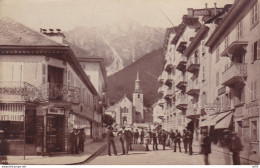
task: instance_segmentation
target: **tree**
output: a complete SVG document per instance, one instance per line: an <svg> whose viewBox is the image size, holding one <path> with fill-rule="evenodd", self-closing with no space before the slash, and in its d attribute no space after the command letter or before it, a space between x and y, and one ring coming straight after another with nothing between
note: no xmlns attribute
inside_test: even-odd
<svg viewBox="0 0 260 168"><path fill-rule="evenodd" d="M107 114L103 114L102 117L102 123L103 123L107 126L111 126L115 121L115 119L111 117L111 116Z"/></svg>

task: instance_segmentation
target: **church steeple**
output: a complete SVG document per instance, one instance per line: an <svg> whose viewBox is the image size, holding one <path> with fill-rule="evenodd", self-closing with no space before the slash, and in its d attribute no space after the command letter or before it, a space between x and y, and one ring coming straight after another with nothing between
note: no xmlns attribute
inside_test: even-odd
<svg viewBox="0 0 260 168"><path fill-rule="evenodd" d="M141 82L139 78L139 73L137 70L137 77L135 81L135 91L133 92L138 93L142 93L141 86Z"/></svg>

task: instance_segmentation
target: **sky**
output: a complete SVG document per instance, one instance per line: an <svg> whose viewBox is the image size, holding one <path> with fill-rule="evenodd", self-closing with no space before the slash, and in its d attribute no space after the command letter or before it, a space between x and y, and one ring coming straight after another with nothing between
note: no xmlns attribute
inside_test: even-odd
<svg viewBox="0 0 260 168"><path fill-rule="evenodd" d="M209 8L214 7L214 2L217 2L217 7L222 7L226 4L232 4L235 0L160 0L0 0L0 17L9 17L23 24L36 30L43 28L59 28L65 31L67 31L79 26L95 27L104 26L108 24L121 22L123 20L135 20L145 25L156 27L161 27L165 28L175 26L181 23L181 19L184 14L187 14L187 8L191 8L198 9L205 8L205 3L207 3ZM170 23L165 15L167 15L173 24Z"/></svg>

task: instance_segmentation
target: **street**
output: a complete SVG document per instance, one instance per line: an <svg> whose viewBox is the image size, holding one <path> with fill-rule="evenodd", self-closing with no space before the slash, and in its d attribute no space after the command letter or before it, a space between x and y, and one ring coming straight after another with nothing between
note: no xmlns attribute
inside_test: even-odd
<svg viewBox="0 0 260 168"><path fill-rule="evenodd" d="M193 155L189 155L185 154L182 150L182 153L178 152L173 152L172 148L166 147L166 150L162 150L162 145L158 146L159 150L157 151L152 150L152 145L149 145L149 149L152 151L146 152L145 150L145 146L141 144L133 144L133 151L130 151L128 155L122 155L122 151L120 142L116 139L116 147L118 154L117 156L113 155L113 151L111 151L112 155L113 156L109 156L107 153L107 147L100 155L86 163L84 164L95 165L202 165L204 164L202 156L198 153L199 149L199 148L195 146L193 147L194 153ZM219 152L214 152L209 156L210 158L210 164L217 165L221 165L225 164L223 155Z"/></svg>

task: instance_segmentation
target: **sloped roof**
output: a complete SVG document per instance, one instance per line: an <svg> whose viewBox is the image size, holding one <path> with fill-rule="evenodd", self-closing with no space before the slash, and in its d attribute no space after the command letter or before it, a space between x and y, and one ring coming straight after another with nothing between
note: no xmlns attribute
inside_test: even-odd
<svg viewBox="0 0 260 168"><path fill-rule="evenodd" d="M110 112L108 111L115 111L115 109L117 105L116 103L115 105L111 106L104 111Z"/></svg>
<svg viewBox="0 0 260 168"><path fill-rule="evenodd" d="M0 18L0 45L7 45L26 46L66 46L66 45L56 42L50 39L46 36L42 34L41 33L31 29L22 24L15 21L9 18Z"/></svg>

